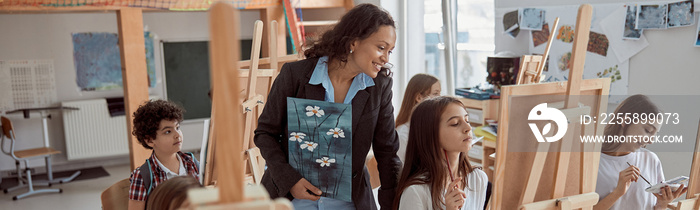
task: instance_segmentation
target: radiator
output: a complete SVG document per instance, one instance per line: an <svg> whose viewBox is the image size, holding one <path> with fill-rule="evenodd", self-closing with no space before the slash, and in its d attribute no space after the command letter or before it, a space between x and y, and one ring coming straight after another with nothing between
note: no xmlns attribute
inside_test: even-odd
<svg viewBox="0 0 700 210"><path fill-rule="evenodd" d="M128 138L126 128L126 120L125 116L111 117L107 107L107 103L105 99L97 99L93 100L86 100L66 102L61 103L63 106L76 107L80 110L63 110L63 116L64 130L66 145L67 160L74 160L104 157L119 155L125 155L129 153L128 144Z"/></svg>

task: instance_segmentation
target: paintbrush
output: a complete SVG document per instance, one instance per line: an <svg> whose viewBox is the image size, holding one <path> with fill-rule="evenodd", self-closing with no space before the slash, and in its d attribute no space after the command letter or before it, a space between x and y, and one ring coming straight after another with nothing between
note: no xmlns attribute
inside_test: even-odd
<svg viewBox="0 0 700 210"><path fill-rule="evenodd" d="M651 185L649 181L641 175L641 174L640 172L639 176L650 185ZM628 162L626 163L630 166L633 166Z"/></svg>

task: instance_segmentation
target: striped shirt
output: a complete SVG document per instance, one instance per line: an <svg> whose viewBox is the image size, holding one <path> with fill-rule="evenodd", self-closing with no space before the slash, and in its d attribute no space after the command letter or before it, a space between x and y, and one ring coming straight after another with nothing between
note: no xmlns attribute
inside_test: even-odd
<svg viewBox="0 0 700 210"><path fill-rule="evenodd" d="M145 201L148 196L150 192L146 187L148 185L144 182L139 166L132 173L130 179L129 198L130 200ZM168 179L166 172L158 165L155 153L152 153L151 157L145 161L150 164L152 175L151 179L152 183L151 185L153 189L154 188L161 183ZM184 163L187 174L188 174L197 179L199 172L197 164L195 162L194 157L181 152L177 152L177 154Z"/></svg>

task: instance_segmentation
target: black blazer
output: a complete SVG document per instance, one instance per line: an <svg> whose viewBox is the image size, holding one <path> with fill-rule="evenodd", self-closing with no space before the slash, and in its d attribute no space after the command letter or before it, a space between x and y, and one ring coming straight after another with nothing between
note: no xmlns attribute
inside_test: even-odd
<svg viewBox="0 0 700 210"><path fill-rule="evenodd" d="M396 154L399 146L398 137L395 130L392 100L392 79L385 75L385 71L380 73L374 80L375 85L359 91L352 101L352 199L357 209L377 209L371 189L368 172L365 166L365 160L371 145L373 145L374 154L377 160L381 184L379 191L379 203L383 209L391 209L401 165L400 160ZM287 114L287 97L292 97L324 101L325 91L322 85L312 85L308 83L319 58L312 58L284 64L272 87L263 111L258 121L258 126L255 132L254 140L268 166L262 179L262 183L269 193L271 198L282 197L293 199L289 190L303 177L288 163Z"/></svg>

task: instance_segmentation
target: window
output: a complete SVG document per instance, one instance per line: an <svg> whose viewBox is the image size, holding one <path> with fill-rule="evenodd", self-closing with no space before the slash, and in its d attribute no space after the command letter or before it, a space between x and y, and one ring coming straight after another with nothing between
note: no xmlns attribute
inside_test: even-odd
<svg viewBox="0 0 700 210"><path fill-rule="evenodd" d="M457 26L456 47L456 54L454 59L455 69L453 81L456 88L465 87L473 87L481 83L485 83L487 75L486 66L487 57L494 54L494 4L493 0L472 0L468 1L457 1L457 6L456 17L452 17ZM425 0L424 7L425 58L426 62L426 73L438 76L441 81L447 81L445 70L445 57L443 31L442 8L442 0ZM444 94L453 94L455 90L447 90L446 83L443 83Z"/></svg>

